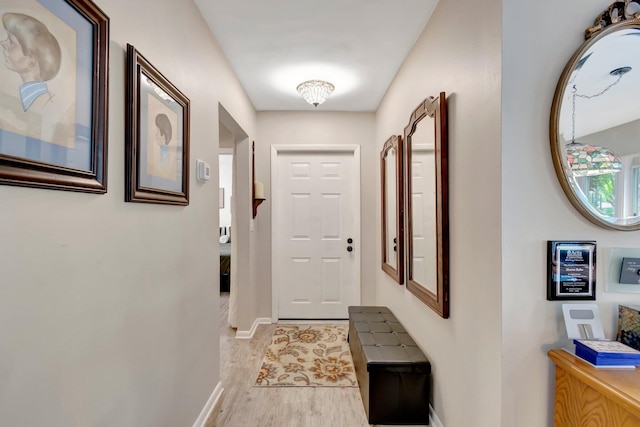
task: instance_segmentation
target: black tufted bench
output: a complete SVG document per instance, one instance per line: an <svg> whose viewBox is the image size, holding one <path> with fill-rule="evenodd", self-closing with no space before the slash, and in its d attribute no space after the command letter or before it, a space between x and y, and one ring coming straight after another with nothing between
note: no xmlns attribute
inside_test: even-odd
<svg viewBox="0 0 640 427"><path fill-rule="evenodd" d="M370 424L424 425L429 423L430 363L416 344L393 314L387 307L352 306L348 308L349 314L349 331L348 338L361 394L368 420Z"/></svg>

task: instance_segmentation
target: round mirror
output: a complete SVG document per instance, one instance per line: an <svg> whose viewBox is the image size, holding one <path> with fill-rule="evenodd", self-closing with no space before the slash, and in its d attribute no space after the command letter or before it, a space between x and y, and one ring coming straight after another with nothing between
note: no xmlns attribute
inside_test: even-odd
<svg viewBox="0 0 640 427"><path fill-rule="evenodd" d="M640 230L640 109L637 104L640 97L640 20L632 19L597 29L594 33L587 32L588 39L573 56L565 68L555 92L551 115L550 135L553 160L557 175L564 190L571 202L586 218L603 227L620 230Z"/></svg>

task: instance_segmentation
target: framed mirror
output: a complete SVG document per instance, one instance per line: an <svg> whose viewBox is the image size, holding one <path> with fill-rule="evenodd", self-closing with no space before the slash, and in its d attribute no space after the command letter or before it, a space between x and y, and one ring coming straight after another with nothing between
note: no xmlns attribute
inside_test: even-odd
<svg viewBox="0 0 640 427"><path fill-rule="evenodd" d="M438 97L428 97L413 112L404 132L406 192L406 233L407 289L444 318L449 318L449 237L448 214L447 124L445 92L441 92Z"/></svg>
<svg viewBox="0 0 640 427"><path fill-rule="evenodd" d="M404 284L404 222L403 173L402 136L392 136L386 141L380 154L381 182L381 215L382 237L381 241L382 253L382 269L399 284Z"/></svg>
<svg viewBox="0 0 640 427"><path fill-rule="evenodd" d="M575 208L590 221L605 228L628 231L640 229L640 117L637 101L640 96L640 2L633 0L617 1L595 19L595 25L585 30L586 40L569 61L560 77L553 100L550 122L550 140L554 167L562 188Z"/></svg>

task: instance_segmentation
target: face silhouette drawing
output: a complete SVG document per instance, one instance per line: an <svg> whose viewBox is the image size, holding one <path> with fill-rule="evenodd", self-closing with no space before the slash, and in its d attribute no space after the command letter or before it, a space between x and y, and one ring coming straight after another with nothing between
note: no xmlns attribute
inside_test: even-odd
<svg viewBox="0 0 640 427"><path fill-rule="evenodd" d="M160 145L167 145L170 143L172 135L172 127L169 119L166 114L161 113L155 116L156 132L156 136L155 134L156 142Z"/></svg>
<svg viewBox="0 0 640 427"><path fill-rule="evenodd" d="M169 160L169 144L171 140L172 136L172 127L169 119L166 114L161 113L155 116L155 122L156 127L155 138L155 143L160 146L160 158L161 164L166 164Z"/></svg>
<svg viewBox="0 0 640 427"><path fill-rule="evenodd" d="M19 90L24 111L26 111L38 97L49 92L45 82L54 78L59 73L61 62L61 48L56 38L52 35L44 24L31 16L17 13L5 13L2 17L3 25L7 33L7 38L0 42L3 52L4 61L7 69L18 74L23 83Z"/></svg>

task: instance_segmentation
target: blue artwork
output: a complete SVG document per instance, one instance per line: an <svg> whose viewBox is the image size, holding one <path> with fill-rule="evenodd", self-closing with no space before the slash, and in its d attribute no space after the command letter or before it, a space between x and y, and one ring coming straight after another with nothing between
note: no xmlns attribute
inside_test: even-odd
<svg viewBox="0 0 640 427"><path fill-rule="evenodd" d="M95 167L92 163L93 77L93 43L94 37L92 24L64 0L8 0L3 2L2 25L0 29L0 39L5 63L0 66L0 155L9 156L82 171L93 172Z"/></svg>

